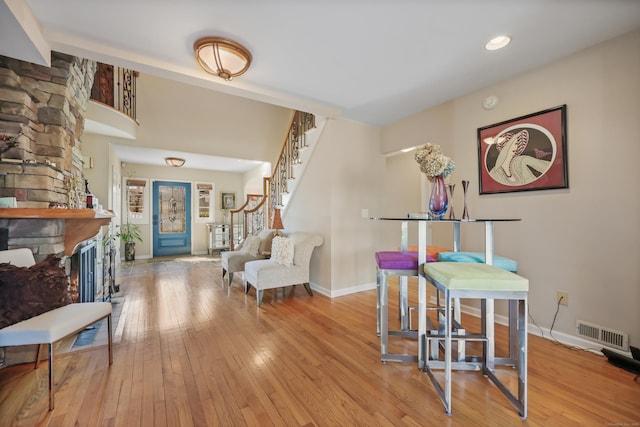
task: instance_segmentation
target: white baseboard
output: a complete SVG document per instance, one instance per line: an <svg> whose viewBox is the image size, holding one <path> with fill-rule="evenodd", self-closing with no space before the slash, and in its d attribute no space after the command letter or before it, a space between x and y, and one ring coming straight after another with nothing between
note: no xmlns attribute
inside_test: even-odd
<svg viewBox="0 0 640 427"><path fill-rule="evenodd" d="M598 355L602 355L600 349L605 348L631 357L631 352L622 352L618 349L613 348L601 343L595 342L579 337L557 331L550 332L551 330L533 323L529 317L528 324L528 333L571 347L591 352ZM480 317L480 312L479 308L470 306L462 305L461 308L462 312L476 317ZM508 325L508 316L495 314L495 323L506 326ZM435 298L431 297L429 301L435 305Z"/></svg>
<svg viewBox="0 0 640 427"><path fill-rule="evenodd" d="M360 285L334 291L324 288L318 286L314 283L311 283L311 288L315 291L330 298L333 298L347 295L365 291L372 290L376 288L376 284L374 283Z"/></svg>

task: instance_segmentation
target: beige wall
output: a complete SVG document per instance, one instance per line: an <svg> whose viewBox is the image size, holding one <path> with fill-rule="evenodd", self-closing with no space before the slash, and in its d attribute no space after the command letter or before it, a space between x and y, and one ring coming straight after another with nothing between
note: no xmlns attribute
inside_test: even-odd
<svg viewBox="0 0 640 427"><path fill-rule="evenodd" d="M553 331L575 336L575 321L579 319L630 333L631 344L640 345L640 244L640 191L636 188L640 178L640 170L637 165L640 153L640 32L636 32L576 54L534 71L466 96L385 127L383 133L383 153L429 141L441 144L457 165L453 180L470 179L469 209L472 217L510 217L523 219L519 224L497 224L495 231L496 253L518 259L521 274L530 279L530 313L540 326L550 328L556 308L556 290L569 291L569 306L560 308ZM567 103L569 189L479 196L476 128ZM408 181L421 179L416 166L403 170L390 164L386 198L394 203L409 206L416 202L410 194L402 201L395 190ZM463 249L478 250L482 248L482 228L469 225L464 232ZM483 97L496 94L501 100L495 109L486 111L481 108ZM455 210L461 214L461 192L456 191ZM448 243L441 238L437 243Z"/></svg>
<svg viewBox="0 0 640 427"><path fill-rule="evenodd" d="M327 122L302 179L283 220L287 230L306 230L320 232L324 238L324 245L316 250L312 259L311 283L323 293L334 296L367 288L376 281L370 277L375 268L372 251L376 246L376 235L369 231L370 221L361 217L362 208L374 212L379 210L380 199L377 190L384 185L384 157L380 155L380 128L346 120L336 119Z"/></svg>
<svg viewBox="0 0 640 427"><path fill-rule="evenodd" d="M138 80L137 86L138 114L139 127L136 141L131 143L137 146L169 149L253 160L265 161L275 163L286 134L292 115L291 110L201 88L144 74Z"/></svg>

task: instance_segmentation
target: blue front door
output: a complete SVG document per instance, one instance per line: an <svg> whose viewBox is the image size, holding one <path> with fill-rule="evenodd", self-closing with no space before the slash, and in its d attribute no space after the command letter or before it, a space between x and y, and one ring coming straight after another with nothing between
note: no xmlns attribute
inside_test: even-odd
<svg viewBox="0 0 640 427"><path fill-rule="evenodd" d="M153 182L153 257L187 254L191 254L191 184L187 183L157 181Z"/></svg>

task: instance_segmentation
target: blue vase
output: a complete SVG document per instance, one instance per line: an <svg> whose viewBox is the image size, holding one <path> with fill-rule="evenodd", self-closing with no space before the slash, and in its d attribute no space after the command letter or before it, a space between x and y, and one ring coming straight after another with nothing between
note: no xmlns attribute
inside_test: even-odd
<svg viewBox="0 0 640 427"><path fill-rule="evenodd" d="M448 207L448 200L447 191L443 175L439 175L434 177L431 183L431 192L429 200L429 210L433 218L441 219Z"/></svg>

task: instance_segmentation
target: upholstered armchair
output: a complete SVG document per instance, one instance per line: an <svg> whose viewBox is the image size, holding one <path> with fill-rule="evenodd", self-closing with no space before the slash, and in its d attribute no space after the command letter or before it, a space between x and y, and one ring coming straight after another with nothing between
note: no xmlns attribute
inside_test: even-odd
<svg viewBox="0 0 640 427"><path fill-rule="evenodd" d="M248 293L251 286L256 289L257 306L261 305L262 297L265 289L269 289L300 284L304 286L309 295L313 295L309 284L311 255L315 247L320 246L323 242L323 237L319 234L304 232L295 232L284 238L275 237L273 241L271 258L269 259L246 262L244 269L245 292Z"/></svg>
<svg viewBox="0 0 640 427"><path fill-rule="evenodd" d="M265 229L255 236L247 236L238 250L221 252L222 278L228 273L228 285L231 286L234 272L244 272L245 262L264 259L269 257L271 252L271 244L274 234L274 230L270 229Z"/></svg>

